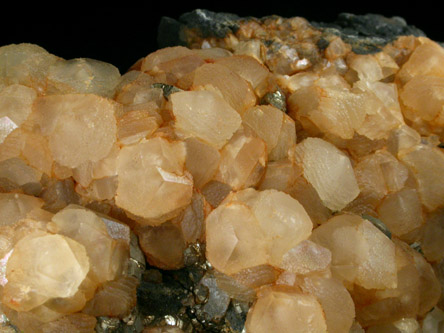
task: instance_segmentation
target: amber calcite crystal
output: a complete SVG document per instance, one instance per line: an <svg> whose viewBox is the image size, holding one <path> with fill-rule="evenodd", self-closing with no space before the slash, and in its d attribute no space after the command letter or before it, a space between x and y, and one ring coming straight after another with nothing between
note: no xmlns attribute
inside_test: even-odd
<svg viewBox="0 0 444 333"><path fill-rule="evenodd" d="M444 177L444 48L398 18L344 14L334 24L310 23L306 19L271 16L260 19L196 10L177 19L164 18L159 28L160 49L137 60L127 73L120 73L116 66L88 58L62 59L31 43L0 46L0 331L34 333L65 332L158 332L291 333L295 332L344 333L370 332L439 333L444 326Z"/></svg>

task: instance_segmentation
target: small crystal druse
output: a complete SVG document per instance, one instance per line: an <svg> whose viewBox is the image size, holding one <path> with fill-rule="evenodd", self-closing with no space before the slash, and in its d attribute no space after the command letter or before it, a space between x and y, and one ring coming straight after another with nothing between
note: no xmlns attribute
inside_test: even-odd
<svg viewBox="0 0 444 333"><path fill-rule="evenodd" d="M368 332L439 333L444 325L444 177L444 48L400 19L383 19L378 16L343 16L336 24L311 24L303 18L246 18L195 10L176 21L166 18L161 23L159 36L165 47L144 57L122 76L115 66L88 58L64 60L31 43L0 46L0 332L183 332L267 333L272 332ZM380 21L386 34L365 37L359 28ZM349 20L356 33L341 27L342 20Z"/></svg>

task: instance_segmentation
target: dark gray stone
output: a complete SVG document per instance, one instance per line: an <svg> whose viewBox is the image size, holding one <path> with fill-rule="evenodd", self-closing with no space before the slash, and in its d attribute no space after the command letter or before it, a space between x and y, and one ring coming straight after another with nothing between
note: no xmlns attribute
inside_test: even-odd
<svg viewBox="0 0 444 333"><path fill-rule="evenodd" d="M186 46L186 43L181 31L182 31L183 24L176 20L172 18L168 17L162 17L158 28L157 37L157 41L159 48L162 48L170 46Z"/></svg>
<svg viewBox="0 0 444 333"><path fill-rule="evenodd" d="M408 25L404 19L400 17L396 17L389 18L376 14L356 15L348 13L341 13L334 22L309 22L315 27L323 31L324 36L318 41L318 47L322 50L328 46L328 37L332 35L339 35L345 42L350 43L354 52L360 54L374 53L380 51L383 46L390 42L394 41L397 37L406 35L425 36L424 32L412 25ZM158 31L158 39L159 47L163 47L179 45L187 46L187 35L192 33L201 38L215 37L216 38L223 38L229 33L235 33L239 27L239 20L258 19L254 18L242 18L234 14L222 13L217 13L201 9L196 9L194 11L181 15L178 20L167 17L162 17Z"/></svg>
<svg viewBox="0 0 444 333"><path fill-rule="evenodd" d="M219 13L213 12L203 9L198 9L181 15L178 20L168 17L162 17L158 29L158 43L160 48L180 45L187 46L186 32L192 31L202 38L214 37L218 38L222 38L231 32L236 32L239 27L238 24L240 17L236 15L228 13Z"/></svg>
<svg viewBox="0 0 444 333"><path fill-rule="evenodd" d="M141 313L145 315L152 315L156 317L163 317L167 315L175 315L180 312L183 307L183 303L189 296L187 290L178 282L168 275L164 274L162 281L162 283L157 283L149 281L142 281L137 290L138 305Z"/></svg>
<svg viewBox="0 0 444 333"><path fill-rule="evenodd" d="M232 332L237 333L241 333L244 329L246 318L248 312L249 304L239 303L232 301L227 311L225 318L227 325L231 328Z"/></svg>
<svg viewBox="0 0 444 333"><path fill-rule="evenodd" d="M343 40L351 45L354 52L360 54L364 54L377 52L388 43L393 41L400 36L410 35L419 36L425 36L424 32L412 25L408 25L404 19L400 17L395 17L389 18L376 14L356 15L348 13L341 13L335 21L331 23L317 22L311 22L312 25L324 31L325 34L334 34L340 36Z"/></svg>
<svg viewBox="0 0 444 333"><path fill-rule="evenodd" d="M189 29L198 29L200 32L202 37L206 38L209 37L214 37L221 38L225 37L227 33L232 32L236 32L239 27L238 24L240 17L234 14L226 13L219 13L213 12L203 9L197 9L195 10L184 14L180 16L179 21L186 25Z"/></svg>

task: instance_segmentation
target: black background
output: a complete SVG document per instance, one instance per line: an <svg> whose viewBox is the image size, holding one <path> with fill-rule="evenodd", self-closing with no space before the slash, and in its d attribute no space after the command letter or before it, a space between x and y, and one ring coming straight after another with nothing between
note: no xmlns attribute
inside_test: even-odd
<svg viewBox="0 0 444 333"><path fill-rule="evenodd" d="M274 0L261 3L257 2L251 3L240 1L234 4L218 1L199 3L194 2L180 3L165 0L156 2L150 1L139 3L127 3L123 6L111 5L95 8L91 8L89 3L63 3L54 7L22 8L3 12L4 19L1 24L0 46L15 43L36 43L51 53L67 59L82 57L94 58L114 64L123 73L140 58L157 49L157 27L162 16L169 16L177 19L183 13L198 8L203 8L215 11L235 13L240 16L251 16L260 17L275 14L286 17L300 16L312 21L332 22L340 12L347 12L356 14L375 13L390 17L395 16L402 16L407 22L421 29L432 39L444 41L444 23L440 9L426 2L415 2L409 6L405 1L402 6L395 6L388 1L357 1L352 4L343 4L331 1L327 3L316 1L293 1L285 3L281 0Z"/></svg>

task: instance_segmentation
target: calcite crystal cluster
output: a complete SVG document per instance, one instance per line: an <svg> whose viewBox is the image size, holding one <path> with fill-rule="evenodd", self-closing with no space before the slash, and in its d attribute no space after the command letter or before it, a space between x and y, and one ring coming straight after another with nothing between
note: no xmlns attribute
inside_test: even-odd
<svg viewBox="0 0 444 333"><path fill-rule="evenodd" d="M142 58L123 76L113 65L91 59L64 60L31 43L0 47L0 292L3 331L46 332L267 332L403 332L442 332L444 325L444 188L444 96L444 49L433 40L408 34L378 45L371 53L360 52L357 42L300 18L236 19L236 29L227 29L221 34L205 34L195 26L181 26L184 46L165 47Z"/></svg>

